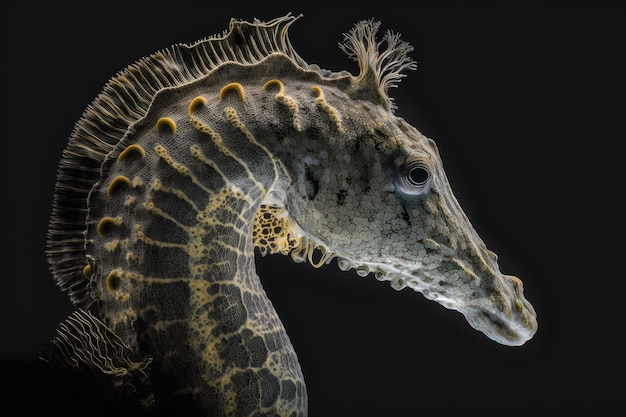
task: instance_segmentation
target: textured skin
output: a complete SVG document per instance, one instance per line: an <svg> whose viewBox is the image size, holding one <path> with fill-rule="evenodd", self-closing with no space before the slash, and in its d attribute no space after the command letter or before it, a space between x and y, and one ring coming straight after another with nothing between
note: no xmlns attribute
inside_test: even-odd
<svg viewBox="0 0 626 417"><path fill-rule="evenodd" d="M290 15L265 23L231 22L230 32L187 46L174 46L135 63L114 77L78 122L61 162L49 235L49 259L56 281L80 309L61 328L45 359L104 375L115 386L132 386L144 401L190 402L204 414L214 416L307 415L306 389L294 349L256 274L253 252L290 254L296 262L308 261L316 267L336 259L338 267L389 281L396 290L408 287L466 316L469 324L501 344L520 345L532 337L537 326L533 307L524 299L521 280L500 273L495 255L480 240L450 190L435 143L393 114L393 103L386 93L414 64L406 55L412 48L389 31L384 37L388 49L380 51L375 36L379 23L364 20L346 35L342 48L360 64L360 76L325 71L305 63L290 46L286 29L296 19ZM100 318L82 309L98 310Z"/></svg>

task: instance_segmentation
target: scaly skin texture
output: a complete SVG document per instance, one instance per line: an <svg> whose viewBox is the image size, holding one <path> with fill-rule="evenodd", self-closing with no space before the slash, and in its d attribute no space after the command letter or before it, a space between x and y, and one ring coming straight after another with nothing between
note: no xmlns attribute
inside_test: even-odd
<svg viewBox="0 0 626 417"><path fill-rule="evenodd" d="M131 386L144 402L189 403L201 413L212 416L305 416L307 408L306 386L293 347L255 272L254 252L289 254L297 262L307 261L316 267L335 259L339 267L388 281L398 290L407 287L465 315L470 325L503 345L521 345L533 336L537 327L534 309L524 298L520 279L501 274L495 255L486 248L452 194L435 143L397 116L386 90L401 79L401 70L414 68L409 46L389 31L384 37L387 49L379 52L376 21L361 21L346 36L341 48L359 63L361 74L331 73L305 63L290 46L286 30L295 18L289 15L266 23L232 21L229 33L188 46L178 45L137 62L113 78L77 124L60 165L49 235L49 259L56 281L80 309L62 325L45 359L101 375L114 387ZM83 308L97 310L99 318Z"/></svg>

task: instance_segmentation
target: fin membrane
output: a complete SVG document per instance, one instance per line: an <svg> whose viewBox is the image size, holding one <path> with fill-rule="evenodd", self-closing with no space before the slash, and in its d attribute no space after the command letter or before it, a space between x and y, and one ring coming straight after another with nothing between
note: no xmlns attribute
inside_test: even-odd
<svg viewBox="0 0 626 417"><path fill-rule="evenodd" d="M78 374L86 376L90 383L99 387L103 397L126 403L135 402L140 403L144 406L150 406L153 401L152 391L149 379L149 366L153 359L134 360L136 353L129 347L99 319L94 316L91 312L79 309L68 317L58 328L57 334L53 340L42 348L40 358L63 373L69 374L68 381Z"/></svg>

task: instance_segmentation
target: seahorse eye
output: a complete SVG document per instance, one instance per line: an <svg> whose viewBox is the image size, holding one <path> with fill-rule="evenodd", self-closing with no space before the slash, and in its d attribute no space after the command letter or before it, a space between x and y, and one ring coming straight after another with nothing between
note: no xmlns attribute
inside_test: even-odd
<svg viewBox="0 0 626 417"><path fill-rule="evenodd" d="M420 196L427 192L432 178L431 169L427 160L422 157L416 157L413 155L402 159L401 161L396 160L397 176L397 183L399 191L408 196Z"/></svg>
<svg viewBox="0 0 626 417"><path fill-rule="evenodd" d="M407 179L411 185L419 187L423 186L430 178L430 173L425 167L417 165L419 166L414 166L410 168L407 174Z"/></svg>

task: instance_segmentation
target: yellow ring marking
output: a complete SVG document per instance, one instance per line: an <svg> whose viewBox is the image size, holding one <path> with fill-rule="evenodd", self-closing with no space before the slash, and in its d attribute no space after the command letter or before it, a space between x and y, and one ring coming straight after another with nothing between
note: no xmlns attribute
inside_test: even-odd
<svg viewBox="0 0 626 417"><path fill-rule="evenodd" d="M123 176L117 176L112 180L107 189L108 196L112 196L121 186L126 185L130 185L130 181L127 177Z"/></svg>
<svg viewBox="0 0 626 417"><path fill-rule="evenodd" d="M300 131L300 124L298 120L299 111L298 106L295 100L291 97L284 95L284 85L279 79L273 79L268 81L263 85L262 89L265 90L273 86L278 86L279 90L275 96L275 100L281 103L287 107L292 114L292 124L294 128L298 131Z"/></svg>
<svg viewBox="0 0 626 417"><path fill-rule="evenodd" d="M328 103L325 99L323 90L318 86L312 86L311 88L317 95L317 97L314 101L314 103L324 110L335 124L338 130L343 133L345 131L342 125L341 118L337 110Z"/></svg>
<svg viewBox="0 0 626 417"><path fill-rule="evenodd" d="M129 154L134 153L138 153L141 158L145 158L145 153L144 149L140 146L136 144L131 144L133 145L130 145L120 153L118 157L118 161L121 161L126 158Z"/></svg>
<svg viewBox="0 0 626 417"><path fill-rule="evenodd" d="M317 95L317 97L315 101L318 102L324 100L324 94L322 89L318 86L312 86L311 88Z"/></svg>
<svg viewBox="0 0 626 417"><path fill-rule="evenodd" d="M176 127L177 128L176 122L172 119L168 117L163 117L157 120L156 126L157 130L162 131L169 130L173 135L176 131Z"/></svg>
<svg viewBox="0 0 626 417"><path fill-rule="evenodd" d="M92 272L92 270L91 265L87 264L83 269L83 275L87 278L91 278Z"/></svg>
<svg viewBox="0 0 626 417"><path fill-rule="evenodd" d="M188 110L188 114L191 115L199 108L207 104L207 99L201 96L196 96L190 103Z"/></svg>
<svg viewBox="0 0 626 417"><path fill-rule="evenodd" d="M225 96L227 92L231 90L235 90L239 96L243 103L244 101L245 103L245 94L244 89L242 85L238 83L229 83L222 88L219 95L220 100L222 100Z"/></svg>
<svg viewBox="0 0 626 417"><path fill-rule="evenodd" d="M284 92L284 86L282 82L277 79L273 79L268 81L261 87L265 91L270 87L275 85L278 86L279 90L277 94L276 93L276 97L282 96Z"/></svg>
<svg viewBox="0 0 626 417"><path fill-rule="evenodd" d="M108 228L113 225L117 225L121 224L121 219L117 218L117 219L109 217L103 217L98 224L97 229L98 235L102 237L106 235L107 231L107 227Z"/></svg>
<svg viewBox="0 0 626 417"><path fill-rule="evenodd" d="M116 292L120 285L120 277L118 276L116 271L112 271L107 277L106 279L106 283L107 289L111 292Z"/></svg>

